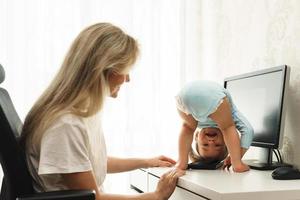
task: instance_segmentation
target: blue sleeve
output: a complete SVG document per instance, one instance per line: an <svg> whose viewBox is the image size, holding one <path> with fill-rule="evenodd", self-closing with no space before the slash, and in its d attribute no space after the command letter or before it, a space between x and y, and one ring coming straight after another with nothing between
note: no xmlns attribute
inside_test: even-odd
<svg viewBox="0 0 300 200"><path fill-rule="evenodd" d="M252 126L245 116L244 118L242 113L238 111L232 100L230 93L226 90L225 91L226 95L229 99L230 105L231 103L233 121L234 121L236 127L240 133L241 135L241 147L248 149L251 145L253 139L254 131Z"/></svg>
<svg viewBox="0 0 300 200"><path fill-rule="evenodd" d="M254 131L251 125L248 121L239 111L235 110L233 113L233 119L235 123L235 125L238 130L241 134L241 147L248 149L251 145L253 139Z"/></svg>

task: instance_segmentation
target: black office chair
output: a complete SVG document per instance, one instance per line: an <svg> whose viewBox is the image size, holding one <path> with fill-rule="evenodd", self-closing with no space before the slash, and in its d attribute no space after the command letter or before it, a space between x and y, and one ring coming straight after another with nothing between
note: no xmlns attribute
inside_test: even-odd
<svg viewBox="0 0 300 200"><path fill-rule="evenodd" d="M5 89L0 87L0 160L4 175L2 183L0 198L2 200L70 200L68 199L77 200L95 200L95 192L92 190L71 190L36 193L33 191L32 178L28 170L25 159L25 155L21 147L18 143L18 139L21 133L22 123L15 109L8 93ZM0 64L0 84L5 80L5 73L3 68Z"/></svg>

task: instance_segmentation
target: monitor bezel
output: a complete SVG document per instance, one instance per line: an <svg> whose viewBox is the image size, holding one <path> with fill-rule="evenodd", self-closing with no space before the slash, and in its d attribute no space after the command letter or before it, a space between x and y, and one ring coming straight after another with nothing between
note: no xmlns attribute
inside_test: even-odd
<svg viewBox="0 0 300 200"><path fill-rule="evenodd" d="M276 149L274 148L280 148L282 145L282 141L284 129L285 109L285 103L287 95L287 89L289 78L289 66L285 65L281 65L283 66L279 66L261 70L229 77L225 78L224 81L224 88L226 88L227 84L227 82L235 80L247 78L275 72L280 72L280 70L283 74L280 86L280 94L281 96L279 104L280 106L280 114L278 126L279 133L277 133L276 138L276 142L274 143L268 143L257 141L253 141L251 145L252 146L270 148Z"/></svg>

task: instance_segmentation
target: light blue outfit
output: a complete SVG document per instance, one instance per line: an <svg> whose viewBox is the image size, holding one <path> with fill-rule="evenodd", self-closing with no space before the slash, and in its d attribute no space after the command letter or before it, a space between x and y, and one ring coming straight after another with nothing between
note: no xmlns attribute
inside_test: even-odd
<svg viewBox="0 0 300 200"><path fill-rule="evenodd" d="M250 147L253 137L254 132L252 126L244 116L239 112L234 104L230 95L228 91L220 85L214 82L201 80L188 83L182 88L177 96L177 105L178 109L179 109L187 114L191 114L194 119L198 121L198 128L213 127L217 128L217 124L208 116L213 113L214 113L222 102L224 97L227 97L231 105L232 117L236 127L241 134L241 147L248 149Z"/></svg>

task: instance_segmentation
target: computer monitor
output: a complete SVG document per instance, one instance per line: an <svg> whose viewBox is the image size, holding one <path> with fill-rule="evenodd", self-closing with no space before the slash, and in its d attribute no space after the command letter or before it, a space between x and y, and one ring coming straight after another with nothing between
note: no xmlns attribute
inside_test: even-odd
<svg viewBox="0 0 300 200"><path fill-rule="evenodd" d="M273 162L272 158L273 156L273 149L281 148L284 128L285 108L284 104L289 80L289 72L290 70L288 66L284 65L284 66L275 67L267 69L239 75L227 78L224 81L224 87L228 90L232 97L234 103L239 111L248 119L254 130L254 136L252 146L263 148L259 157L258 160L247 160L245 161L251 168L265 170L270 170L285 164L278 162Z"/></svg>

